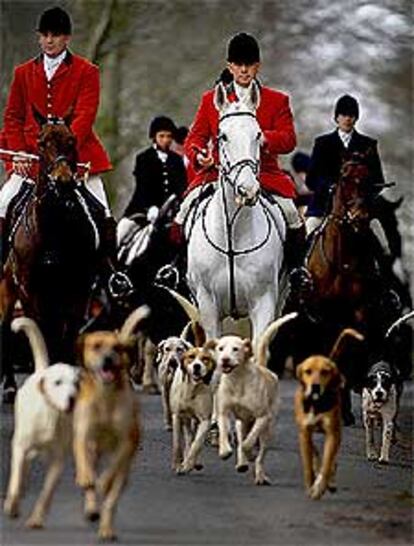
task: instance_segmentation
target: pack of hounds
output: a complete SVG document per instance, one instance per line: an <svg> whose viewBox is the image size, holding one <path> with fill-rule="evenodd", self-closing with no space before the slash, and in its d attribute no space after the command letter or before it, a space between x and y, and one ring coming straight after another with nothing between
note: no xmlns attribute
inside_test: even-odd
<svg viewBox="0 0 414 546"><path fill-rule="evenodd" d="M20 387L15 402L15 419L9 482L3 511L11 517L18 517L25 477L30 461L39 454L48 454L48 465L43 486L26 524L30 528L42 528L67 455L73 450L77 482L84 495L84 516L91 521L99 520L98 533L100 540L115 540L114 515L119 497L126 484L140 440L140 426L137 394L132 386L129 371L136 341L135 333L149 313L149 307L141 306L128 317L119 331L101 331L84 334L78 340L79 367L64 363L50 363L44 339L35 322L27 317L15 318L11 326L15 332L23 331L28 338L32 351L35 370ZM156 360L165 428L172 431L171 463L173 471L180 475L203 469L202 452L208 442L217 446L220 459L229 459L235 450L236 472L246 472L252 464L255 485L271 484L265 468L265 457L275 426L280 400L280 383L276 374L267 368L270 342L282 326L296 318L297 313L290 313L272 322L256 342L234 335L206 340L203 329L197 322L191 321L180 335L163 340L158 346ZM349 339L362 340L361 334L351 328L340 333L329 356L313 355L297 366L298 385L294 403L305 489L310 499L320 499L326 491L336 491L335 476L341 439L341 390L344 380L335 362ZM366 434L366 459L388 464L401 391L401 382L392 363L384 359L377 362L369 369L362 393L362 416ZM378 421L383 428L379 452L374 444L374 426ZM312 436L318 431L324 434L322 454L318 453ZM103 470L98 472L100 459L109 452L110 458ZM412 310L391 327L389 332L414 315Z"/></svg>

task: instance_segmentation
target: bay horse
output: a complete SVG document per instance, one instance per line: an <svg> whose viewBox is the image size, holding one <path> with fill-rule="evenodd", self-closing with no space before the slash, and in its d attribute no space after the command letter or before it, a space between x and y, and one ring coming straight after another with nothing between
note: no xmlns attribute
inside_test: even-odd
<svg viewBox="0 0 414 546"><path fill-rule="evenodd" d="M82 182L77 178L77 163L76 140L68 125L69 119L43 118L38 112L34 112L36 120L40 125L39 142L39 175L20 208L12 201L7 221L9 236L9 251L0 285L0 313L3 342L3 375L7 384L14 384L13 366L10 360L10 324L17 300L21 303L24 314L37 322L44 336L52 361L62 361L73 362L74 342L83 320L92 283L97 271L100 241L98 225L92 217L87 201L91 199Z"/></svg>
<svg viewBox="0 0 414 546"><path fill-rule="evenodd" d="M382 346L386 329L395 319L386 304L386 289L379 265L377 242L370 226L372 218L372 206L377 195L384 184L377 184L371 179L370 158L370 149L364 154L354 154L343 161L338 181L333 188L331 209L313 237L313 241L307 256L307 265L312 281L312 291L304 297L302 310L307 309L314 322L306 322L304 335L306 339L311 341L311 353L327 354L327 349L343 328L350 327L354 328L364 335L366 341L358 347L354 346L343 361L342 371L347 380L347 387L345 391L343 412L345 421L353 422L350 405L350 388L357 388L362 379L369 363Z"/></svg>
<svg viewBox="0 0 414 546"><path fill-rule="evenodd" d="M257 340L276 315L279 297L279 278L283 256L283 244L286 232L286 227L281 211L261 195L258 177L262 134L256 115L260 94L256 82L252 82L244 100L230 103L223 85L218 83L215 90L214 103L219 113L219 177L216 191L190 211L185 226L185 232L188 243L188 258L187 281L199 308L201 322L209 339L222 335L222 321L228 316L236 319L248 317L251 322L253 339Z"/></svg>

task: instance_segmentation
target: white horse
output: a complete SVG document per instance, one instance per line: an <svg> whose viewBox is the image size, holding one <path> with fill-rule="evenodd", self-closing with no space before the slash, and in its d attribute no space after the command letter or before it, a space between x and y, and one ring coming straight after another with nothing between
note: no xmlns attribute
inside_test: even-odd
<svg viewBox="0 0 414 546"><path fill-rule="evenodd" d="M201 321L208 338L222 335L221 321L227 317L240 318L249 317L252 325L252 339L257 340L266 328L275 318L279 294L279 274L281 269L286 228L281 211L260 194L259 176L260 148L264 138L256 117L256 111L260 98L258 86L253 82L244 101L230 103L222 83L216 87L214 101L219 113L219 177L217 190L190 213L185 226L188 242L188 266L187 279L198 306Z"/></svg>

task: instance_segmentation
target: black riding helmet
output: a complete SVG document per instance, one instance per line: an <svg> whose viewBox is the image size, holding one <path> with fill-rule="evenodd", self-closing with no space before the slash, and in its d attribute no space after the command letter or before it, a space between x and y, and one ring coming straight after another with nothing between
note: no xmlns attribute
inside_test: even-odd
<svg viewBox="0 0 414 546"><path fill-rule="evenodd" d="M50 32L56 35L72 35L72 22L68 13L60 7L55 7L46 10L42 13L38 21L37 31L43 34Z"/></svg>
<svg viewBox="0 0 414 546"><path fill-rule="evenodd" d="M149 131L149 138L154 139L157 133L161 131L167 131L171 132L174 136L176 132L176 127L173 121L169 117L165 116L157 116L152 119L150 124Z"/></svg>
<svg viewBox="0 0 414 546"><path fill-rule="evenodd" d="M356 118L354 119L359 119L359 105L357 100L353 97L349 95L342 95L336 103L334 117L336 121L338 115L351 116Z"/></svg>
<svg viewBox="0 0 414 546"><path fill-rule="evenodd" d="M260 61L260 50L258 42L252 35L242 32L233 36L228 43L227 52L227 61L231 63L239 64L245 64L250 65Z"/></svg>

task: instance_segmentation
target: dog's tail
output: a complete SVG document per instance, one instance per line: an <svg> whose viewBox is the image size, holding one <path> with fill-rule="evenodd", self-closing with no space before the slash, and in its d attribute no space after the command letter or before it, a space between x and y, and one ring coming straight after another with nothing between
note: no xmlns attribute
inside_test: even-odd
<svg viewBox="0 0 414 546"><path fill-rule="evenodd" d="M395 330L395 329L399 328L400 325L413 318L414 318L414 310L412 310L401 317L392 324L388 329L385 335L385 339L388 339Z"/></svg>
<svg viewBox="0 0 414 546"><path fill-rule="evenodd" d="M162 288L171 294L181 306L188 316L190 320L196 322L200 322L200 314L198 308L187 299L176 291L170 288L160 285L161 289Z"/></svg>
<svg viewBox="0 0 414 546"><path fill-rule="evenodd" d="M347 337L352 337L357 340L362 341L365 339L363 335L357 331L351 328L344 328L341 332L337 338L331 350L329 357L333 362L337 362L337 361L343 350L344 342Z"/></svg>
<svg viewBox="0 0 414 546"><path fill-rule="evenodd" d="M132 335L140 322L150 315L150 309L147 305L142 305L136 309L128 316L123 325L120 331L119 336L121 342L126 342L131 335Z"/></svg>
<svg viewBox="0 0 414 546"><path fill-rule="evenodd" d="M27 317L19 317L12 320L11 327L14 332L24 331L24 332L28 338L32 352L34 361L35 372L45 369L49 366L49 357L45 341L41 332L35 321Z"/></svg>
<svg viewBox="0 0 414 546"><path fill-rule="evenodd" d="M189 338L194 340L194 345L197 347L201 347L205 343L206 339L206 334L203 328L198 320L190 320L185 326L180 334L180 338L188 342Z"/></svg>
<svg viewBox="0 0 414 546"><path fill-rule="evenodd" d="M277 332L282 325L298 316L298 312L293 312L280 317L273 322L269 324L269 325L259 339L257 345L256 351L257 357L257 361L258 365L266 367L269 357L269 347L270 343Z"/></svg>

